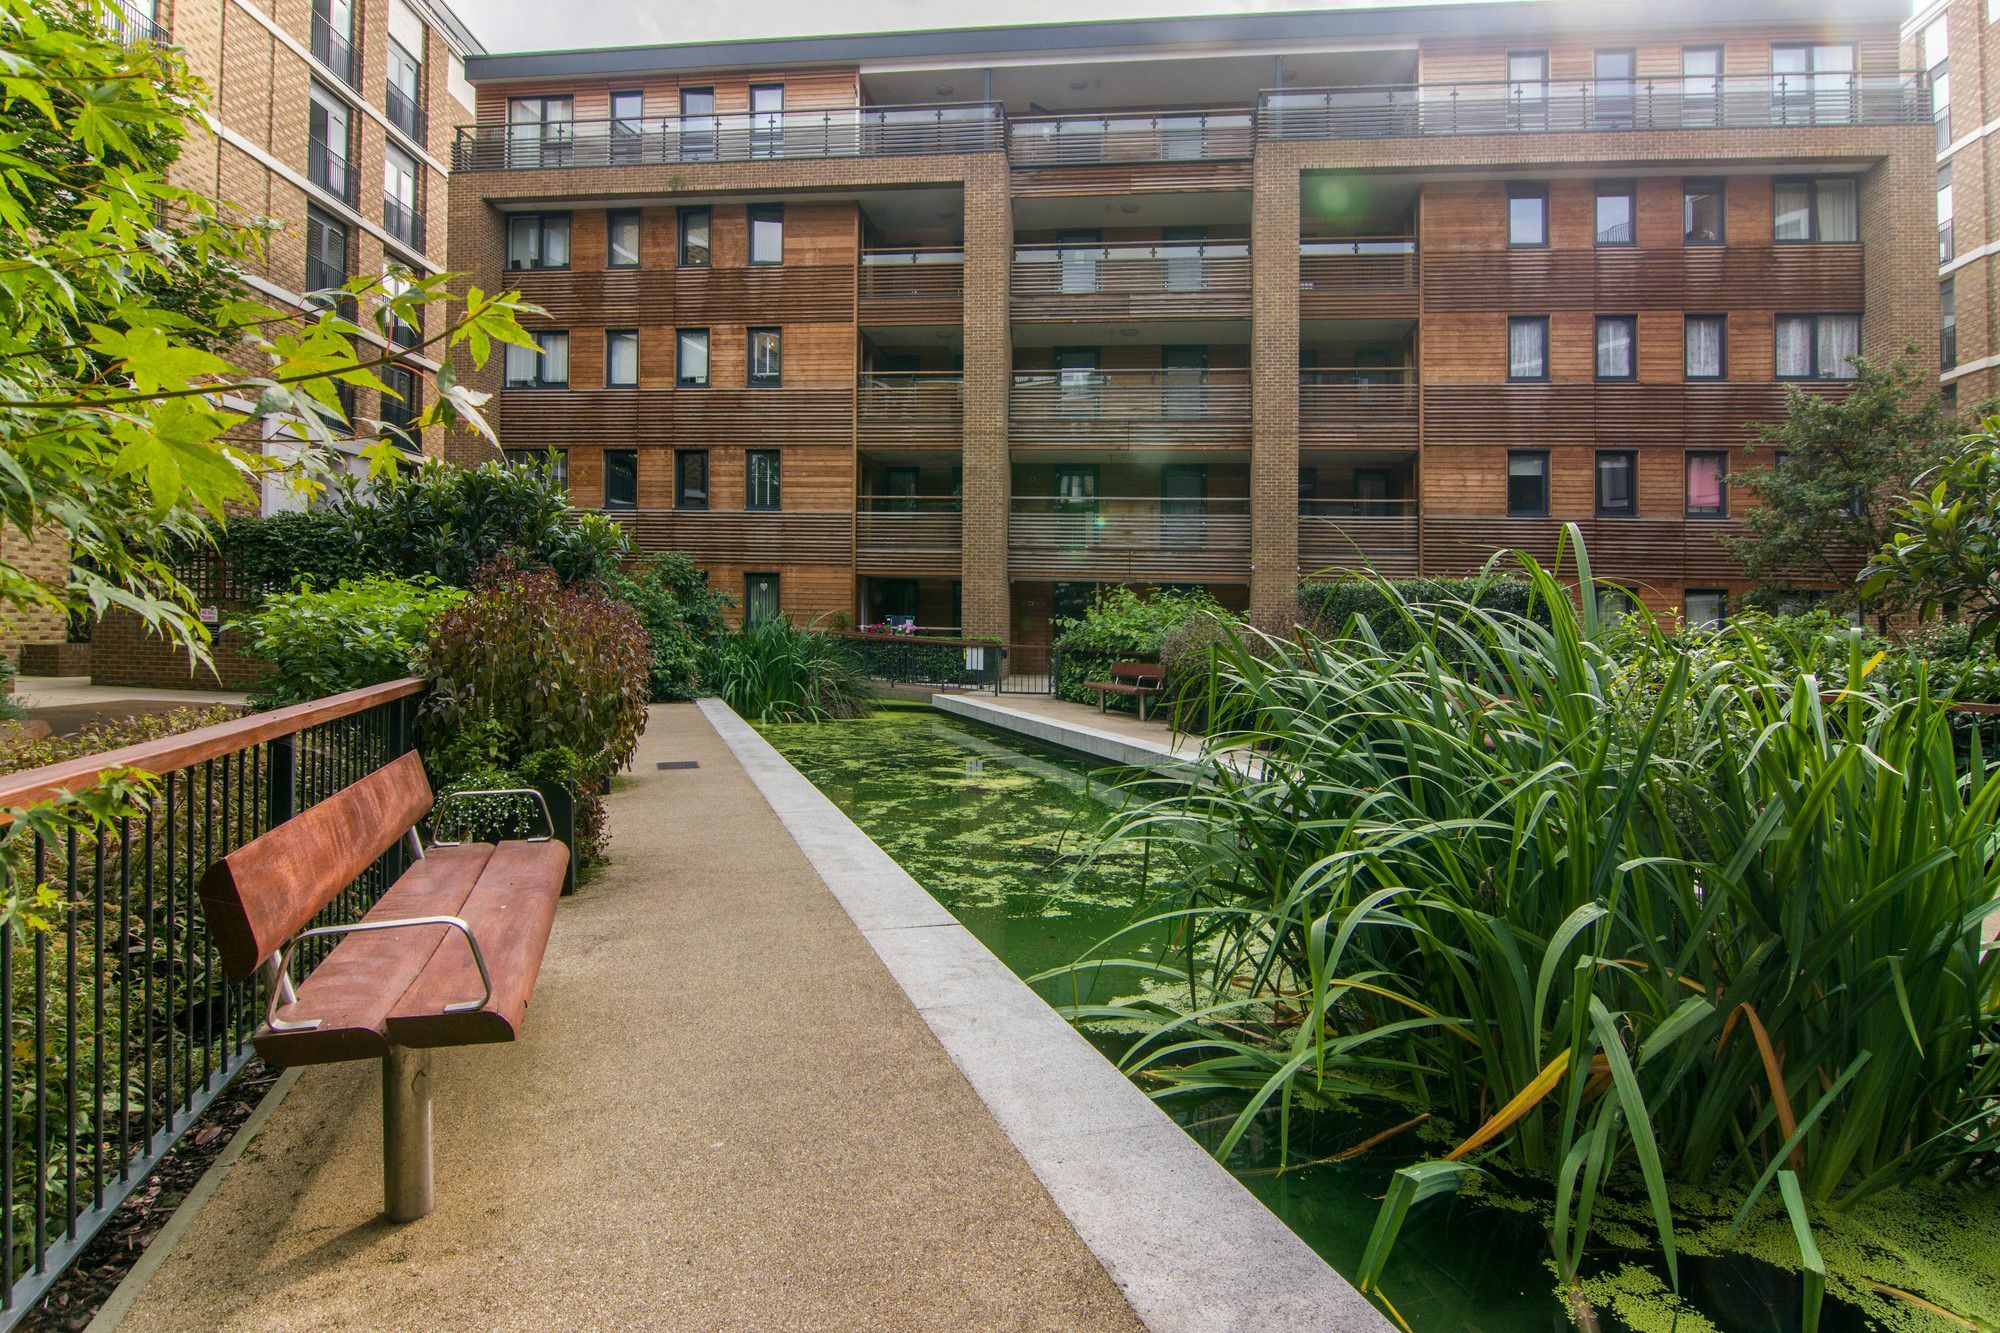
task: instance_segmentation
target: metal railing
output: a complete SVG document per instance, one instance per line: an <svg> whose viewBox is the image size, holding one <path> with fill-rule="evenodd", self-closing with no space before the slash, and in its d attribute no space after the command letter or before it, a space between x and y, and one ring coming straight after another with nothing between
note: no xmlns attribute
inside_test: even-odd
<svg viewBox="0 0 2000 1333"><path fill-rule="evenodd" d="M1318 498L1301 498L1298 502L1300 519L1414 518L1418 513L1415 498L1395 499L1369 499L1357 497L1322 497Z"/></svg>
<svg viewBox="0 0 2000 1333"><path fill-rule="evenodd" d="M1418 383L1415 369L1407 367L1351 368L1306 369L1300 370L1300 404L1302 417L1331 416L1415 421L1418 409Z"/></svg>
<svg viewBox="0 0 2000 1333"><path fill-rule="evenodd" d="M358 202L358 175L342 152L337 151L323 139L309 136L308 153L308 178L314 183L352 206Z"/></svg>
<svg viewBox="0 0 2000 1333"><path fill-rule="evenodd" d="M913 495L863 492L856 496L857 513L887 515L958 514L963 510L963 498L958 495Z"/></svg>
<svg viewBox="0 0 2000 1333"><path fill-rule="evenodd" d="M998 640L972 639L916 631L910 632L846 632L838 635L853 651L870 677L888 682L949 686L997 687L1005 654Z"/></svg>
<svg viewBox="0 0 2000 1333"><path fill-rule="evenodd" d="M1300 288L1302 292L1327 291L1344 292L1413 292L1418 284L1420 271L1417 243L1415 237L1308 238L1300 242Z"/></svg>
<svg viewBox="0 0 2000 1333"><path fill-rule="evenodd" d="M1073 114L1010 117L1008 138L1010 161L1017 166L1137 162L1201 161L1248 159L1253 153L1255 115L1250 107L1215 109L1183 109L1101 115Z"/></svg>
<svg viewBox="0 0 2000 1333"><path fill-rule="evenodd" d="M454 147L453 168L461 171L678 164L725 161L986 152L1004 148L1005 122L999 103L964 103L856 107L682 117L632 117L525 124L461 127Z"/></svg>
<svg viewBox="0 0 2000 1333"><path fill-rule="evenodd" d="M261 978L238 987L224 978L196 889L211 862L407 752L411 745L411 707L424 682L411 678L0 778L0 808L28 810L97 785L108 772L132 767L156 777L156 792L137 814L50 835L24 819L6 829L44 895L38 923L17 931L0 954L0 1024L10 1047L0 1081L9 1115L0 1129L0 1304L17 1317L42 1295L250 1058L249 1042L265 1009ZM330 904L315 925L356 920L405 866L400 843ZM308 968L325 955L329 942L315 941L299 952Z"/></svg>
<svg viewBox="0 0 2000 1333"><path fill-rule="evenodd" d="M861 253L857 295L861 301L956 301L963 296L963 250L955 247L868 249Z"/></svg>
<svg viewBox="0 0 2000 1333"><path fill-rule="evenodd" d="M383 224L393 237L418 250L423 250L425 243L425 218L423 213L395 198L385 197L383 205Z"/></svg>
<svg viewBox="0 0 2000 1333"><path fill-rule="evenodd" d="M359 87L358 67L350 35L335 33L326 16L316 11L312 17L311 48L313 56L350 86Z"/></svg>
<svg viewBox="0 0 2000 1333"><path fill-rule="evenodd" d="M1367 500L1356 498L1301 499L1298 504L1298 555L1301 572L1308 576L1322 570L1368 568L1390 576L1415 575L1418 571L1418 508L1415 499Z"/></svg>
<svg viewBox="0 0 2000 1333"><path fill-rule="evenodd" d="M1224 292L1248 294L1251 281L1249 247L1246 241L1221 240L1178 242L1032 244L1017 246L1013 259L1012 290L1014 297L1181 294Z"/></svg>
<svg viewBox="0 0 2000 1333"><path fill-rule="evenodd" d="M117 34L123 44L128 47L144 42L164 44L167 39L166 29L158 22L156 5L151 3L134 3L130 0L109 0L105 17L108 27Z"/></svg>
<svg viewBox="0 0 2000 1333"><path fill-rule="evenodd" d="M385 93L385 112L389 122L413 140L424 143L427 133L427 116L423 109L407 94L394 84L388 84Z"/></svg>
<svg viewBox="0 0 2000 1333"><path fill-rule="evenodd" d="M1010 393L1010 416L1018 420L1159 422L1164 421L1247 421L1250 411L1250 377L1247 369L1155 370L1058 370L1014 372Z"/></svg>
<svg viewBox="0 0 2000 1333"><path fill-rule="evenodd" d="M1270 90L1260 93L1256 135L1270 139L1353 138L1478 134L1734 128L1777 128L1839 125L1928 123L1931 115L1927 76L1909 72L1791 74L1769 72L1733 75L1567 81L1493 82Z"/></svg>
<svg viewBox="0 0 2000 1333"><path fill-rule="evenodd" d="M1014 496L1009 519L1009 549L1083 551L1108 549L1162 551L1248 551L1250 536L1248 498L1235 497L1169 499L1164 497L1102 496L1086 499L1058 496Z"/></svg>

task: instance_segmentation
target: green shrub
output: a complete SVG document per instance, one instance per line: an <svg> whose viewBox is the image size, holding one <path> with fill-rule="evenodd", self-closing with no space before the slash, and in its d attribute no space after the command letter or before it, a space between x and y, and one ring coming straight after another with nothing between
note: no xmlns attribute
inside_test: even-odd
<svg viewBox="0 0 2000 1333"><path fill-rule="evenodd" d="M740 632L714 639L703 653L703 688L719 696L740 715L758 722L813 722L866 715L871 692L859 662L845 641L823 632L795 627L787 617L776 616L745 626Z"/></svg>
<svg viewBox="0 0 2000 1333"><path fill-rule="evenodd" d="M966 665L967 648L960 642L937 642L917 635L896 633L868 633L842 639L870 679L892 683L914 683L949 686L991 682L992 669L974 669ZM983 640L989 646L988 661L992 661L1000 643L996 640Z"/></svg>
<svg viewBox="0 0 2000 1333"><path fill-rule="evenodd" d="M700 655L703 644L727 631L722 613L733 603L729 596L710 588L706 574L683 554L672 552L656 554L631 573L614 575L609 583L613 592L632 607L651 642L650 697L653 702L683 701L696 697L700 686Z"/></svg>
<svg viewBox="0 0 2000 1333"><path fill-rule="evenodd" d="M1122 585L1100 589L1082 615L1056 622L1056 695L1079 702L1098 702L1098 694L1083 688L1085 682L1105 679L1112 665L1121 661L1159 662L1168 633L1197 619L1227 619L1231 615L1205 590L1156 589L1144 594ZM1128 700L1114 696L1109 702L1124 709L1136 706Z"/></svg>
<svg viewBox="0 0 2000 1333"><path fill-rule="evenodd" d="M260 609L231 625L249 636L248 652L272 664L272 669L259 683L254 702L265 708L297 703L407 676L435 618L466 596L461 590L439 586L434 580L374 576L344 580L329 590L273 594L265 599Z"/></svg>
<svg viewBox="0 0 2000 1333"><path fill-rule="evenodd" d="M1337 637L1348 632L1352 621L1361 617L1385 652L1397 656L1413 647L1421 636L1405 614L1407 608L1455 605L1527 616L1543 624L1549 623L1548 609L1537 604L1532 583L1524 579L1495 575L1461 578L1416 578L1387 580L1359 575L1332 581L1302 583L1296 594L1302 621L1322 635Z"/></svg>

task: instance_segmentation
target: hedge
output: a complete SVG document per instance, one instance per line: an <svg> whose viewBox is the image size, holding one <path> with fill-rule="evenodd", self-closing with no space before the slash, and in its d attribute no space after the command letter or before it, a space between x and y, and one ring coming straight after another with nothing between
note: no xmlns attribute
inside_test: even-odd
<svg viewBox="0 0 2000 1333"><path fill-rule="evenodd" d="M1385 651L1399 654L1413 646L1413 637L1396 606L1396 598L1409 605L1430 606L1460 602L1487 609L1514 613L1547 625L1549 618L1546 606L1539 605L1528 582L1498 575L1467 578L1411 578L1382 581L1360 578L1300 584L1297 595L1302 620L1326 636L1339 635L1353 617L1364 616Z"/></svg>

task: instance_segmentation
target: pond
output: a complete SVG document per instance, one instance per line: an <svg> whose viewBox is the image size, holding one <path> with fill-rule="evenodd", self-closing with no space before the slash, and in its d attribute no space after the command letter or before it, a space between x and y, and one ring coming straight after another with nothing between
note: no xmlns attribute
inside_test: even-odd
<svg viewBox="0 0 2000 1333"><path fill-rule="evenodd" d="M1163 897L1136 856L1087 864L1083 851L1135 774L920 707L890 708L850 723L765 726L762 733L805 775L1017 974L1026 977L1071 964L1107 938L1158 910ZM1416 1333L1450 1330L1564 1330L1575 1326L1557 1287L1538 1210L1518 1202L1489 1196L1438 1200L1414 1209L1382 1282L1384 1297ZM1295 1118L1288 1154L1281 1158L1276 1130L1250 1133L1229 1164L1242 1182L1336 1269L1354 1274L1391 1172L1422 1153L1369 1153L1345 1162L1325 1162L1382 1126L1348 1116L1324 1114ZM1664 1270L1648 1250L1606 1245L1590 1269L1597 1327L1759 1333L1798 1327L1797 1276L1745 1255L1683 1258L1681 1304L1664 1295ZM1037 989L1054 1004L1108 1000L1137 989L1130 975L1106 974L1043 981ZM1213 1148L1238 1108L1227 1097L1162 1103L1193 1136ZM1857 1308L1829 1297L1820 1326L1829 1333L1880 1325ZM1114 953L1129 957L1158 956L1169 942L1162 927L1130 933ZM1889 1309L1892 1322L1909 1327L1952 1327L1904 1307ZM1886 1271L1914 1286L1891 1241L1867 1249L1891 1250ZM1114 1033L1092 1035L1112 1059L1121 1045Z"/></svg>

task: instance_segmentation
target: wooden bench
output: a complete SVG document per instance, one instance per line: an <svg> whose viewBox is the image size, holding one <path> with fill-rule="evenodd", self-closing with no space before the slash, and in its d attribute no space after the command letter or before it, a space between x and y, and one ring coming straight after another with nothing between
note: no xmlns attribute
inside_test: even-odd
<svg viewBox="0 0 2000 1333"><path fill-rule="evenodd" d="M1112 665L1109 680L1084 682L1084 688L1098 693L1100 712L1104 712L1110 695L1123 695L1136 697L1139 720L1145 721L1147 701L1164 693L1165 668L1161 665L1137 662L1119 662Z"/></svg>
<svg viewBox="0 0 2000 1333"><path fill-rule="evenodd" d="M436 804L417 754L410 752L261 835L209 867L198 890L227 975L240 984L262 969L270 985L271 1005L253 1043L265 1062L280 1067L370 1059L382 1061L385 1211L393 1221L414 1221L433 1206L429 1048L510 1041L518 1034L549 937L568 862L568 849L548 833L524 840L423 846L416 825L459 795L541 797L533 791L454 793ZM317 913L390 849L407 838L413 860L409 867L357 923L306 928ZM295 990L288 975L291 956L301 942L326 935L342 938Z"/></svg>

